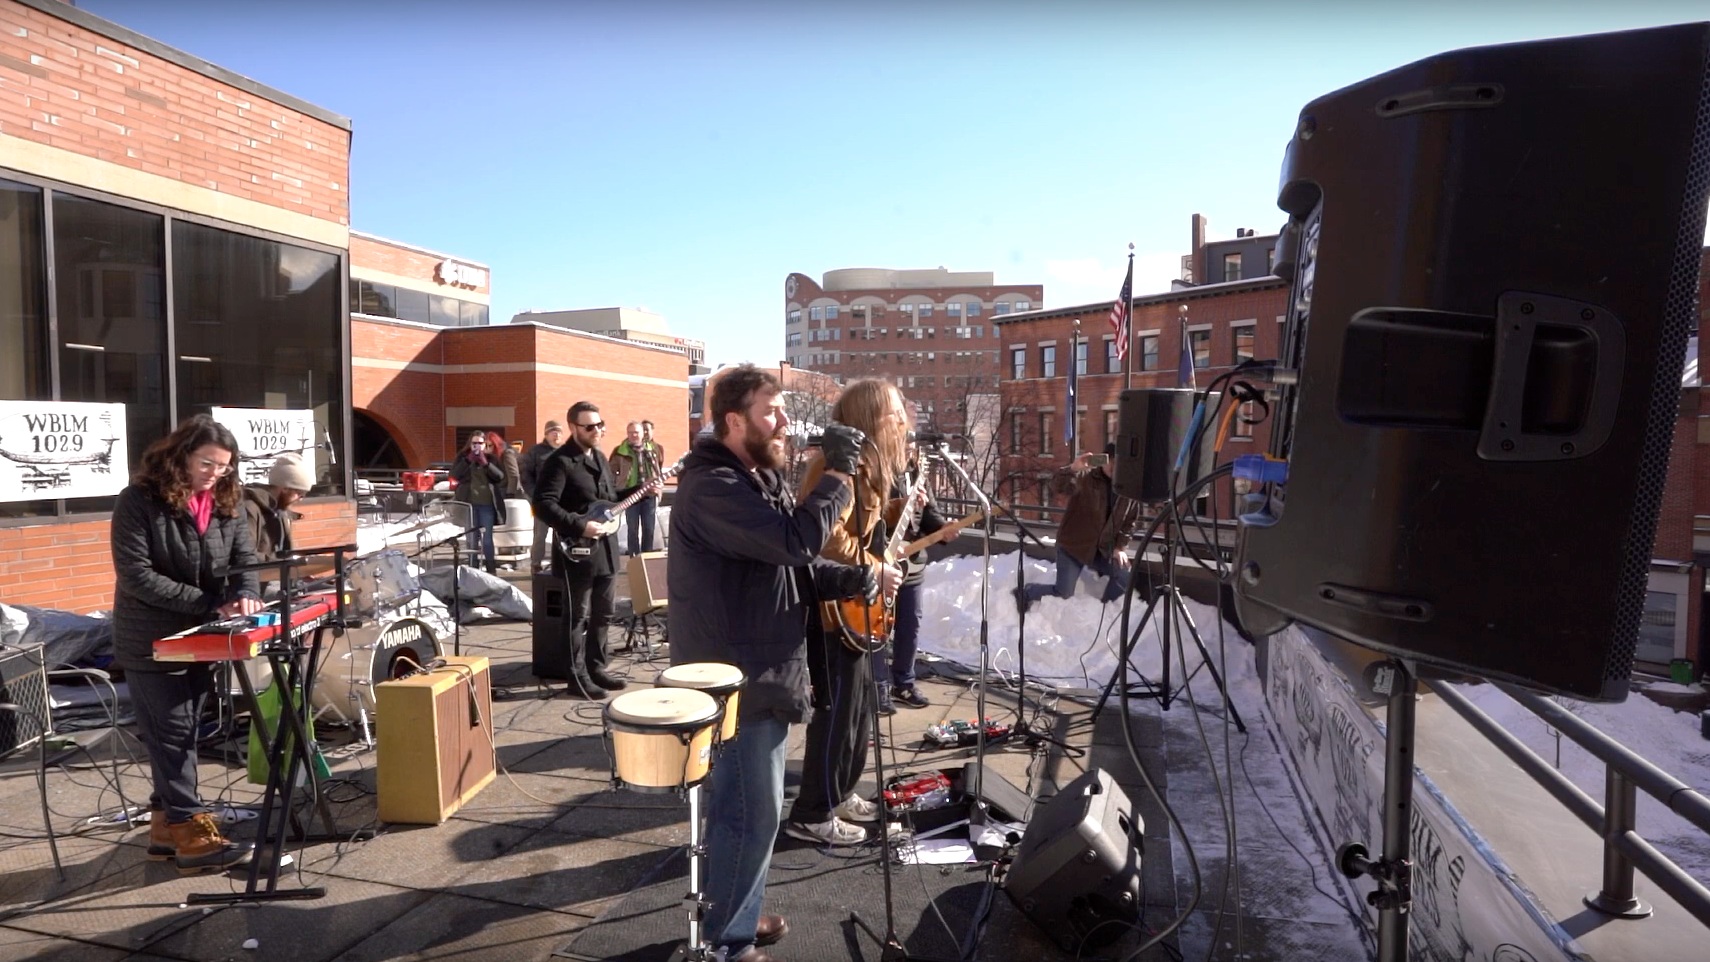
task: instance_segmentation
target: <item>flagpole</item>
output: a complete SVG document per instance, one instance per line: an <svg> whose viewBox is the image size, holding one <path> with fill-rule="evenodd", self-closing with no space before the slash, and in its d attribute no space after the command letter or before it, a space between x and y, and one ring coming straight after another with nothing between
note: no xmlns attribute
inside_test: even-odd
<svg viewBox="0 0 1710 962"><path fill-rule="evenodd" d="M1125 290L1125 294L1129 299L1129 303L1123 307L1127 319L1123 330L1120 334L1126 342L1123 347L1124 365L1124 391L1131 388L1133 368L1132 333L1133 322L1132 313L1132 289L1129 285ZM1131 280L1133 275L1134 243L1130 241L1129 246L1127 277Z"/></svg>
<svg viewBox="0 0 1710 962"><path fill-rule="evenodd" d="M1073 322L1073 332L1071 340L1068 375L1069 382L1067 411L1070 461L1078 457L1078 420L1077 416L1078 394L1078 351L1080 339L1080 318L1076 317Z"/></svg>

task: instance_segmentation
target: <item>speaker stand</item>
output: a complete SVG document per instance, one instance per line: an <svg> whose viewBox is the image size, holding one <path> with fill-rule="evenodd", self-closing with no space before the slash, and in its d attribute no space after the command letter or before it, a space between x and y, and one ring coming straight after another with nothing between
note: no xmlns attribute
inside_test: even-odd
<svg viewBox="0 0 1710 962"><path fill-rule="evenodd" d="M1351 880L1369 875L1378 885L1365 900L1379 911L1377 962L1405 962L1409 954L1407 946L1411 900L1410 814L1414 771L1415 711L1418 679L1410 666L1400 659L1374 663L1367 671L1373 693L1387 696L1387 715L1383 813L1383 857L1376 860L1370 859L1366 847L1357 841L1344 844L1337 853L1337 868Z"/></svg>
<svg viewBox="0 0 1710 962"><path fill-rule="evenodd" d="M1207 649L1178 589L1172 583L1153 590L1137 627L1125 640L1118 659L1117 668L1104 688L1091 716L1096 723L1116 685L1120 683L1124 673L1120 669L1127 665L1149 619L1153 617L1160 602L1164 602L1165 612L1160 616L1163 672L1161 684L1154 684L1140 674L1147 687L1136 693L1124 692L1131 697L1156 698L1163 710L1167 711L1174 696L1170 689L1171 627L1179 615L1221 694L1228 714L1241 733L1246 733L1247 729L1230 697L1225 683Z"/></svg>

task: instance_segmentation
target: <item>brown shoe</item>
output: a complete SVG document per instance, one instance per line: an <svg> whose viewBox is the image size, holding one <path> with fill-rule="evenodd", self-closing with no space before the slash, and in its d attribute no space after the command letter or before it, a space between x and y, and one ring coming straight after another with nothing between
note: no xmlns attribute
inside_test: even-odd
<svg viewBox="0 0 1710 962"><path fill-rule="evenodd" d="M168 825L166 813L160 810L153 810L150 816L149 844L147 850L147 858L158 861L175 858L177 849Z"/></svg>
<svg viewBox="0 0 1710 962"><path fill-rule="evenodd" d="M168 828L176 850L175 861L180 874L194 874L207 869L221 869L247 862L253 853L253 844L233 842L222 835L213 816L204 812L195 815L184 823L170 824Z"/></svg>
<svg viewBox="0 0 1710 962"><path fill-rule="evenodd" d="M782 915L762 915L759 920L756 929L755 946L768 946L779 942L789 931L788 923Z"/></svg>
<svg viewBox="0 0 1710 962"><path fill-rule="evenodd" d="M781 962L783 961L773 956L757 946L752 948L736 958L735 962Z"/></svg>

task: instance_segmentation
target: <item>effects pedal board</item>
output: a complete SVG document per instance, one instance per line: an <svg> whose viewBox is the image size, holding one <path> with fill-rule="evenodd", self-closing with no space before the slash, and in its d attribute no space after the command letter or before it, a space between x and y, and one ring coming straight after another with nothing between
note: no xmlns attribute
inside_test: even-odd
<svg viewBox="0 0 1710 962"><path fill-rule="evenodd" d="M947 720L928 726L924 737L928 743L941 747L973 746L979 741L979 726L974 720ZM1010 726L997 723L987 718L985 722L985 738L988 743L1002 741L1012 733Z"/></svg>

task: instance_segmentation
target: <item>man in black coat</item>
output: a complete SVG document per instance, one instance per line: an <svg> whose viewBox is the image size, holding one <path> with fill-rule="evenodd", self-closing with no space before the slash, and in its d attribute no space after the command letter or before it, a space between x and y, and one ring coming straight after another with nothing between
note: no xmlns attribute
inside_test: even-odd
<svg viewBox="0 0 1710 962"><path fill-rule="evenodd" d="M598 700L627 685L607 672L606 634L615 606L614 577L617 567L614 535L620 519L601 520L596 512L637 489L618 490L599 442L606 426L596 404L579 400L567 411L572 438L542 463L533 501L536 516L544 520L558 536L551 555L554 569L563 575L570 610L564 622L564 646L568 692L573 696Z"/></svg>
<svg viewBox="0 0 1710 962"><path fill-rule="evenodd" d="M747 681L740 700L738 737L724 748L709 777L707 855L713 870L706 882L705 938L727 958L739 962L775 962L762 947L780 940L789 929L782 916L761 914L766 873L782 817L784 767L789 725L805 721L809 708L806 643L807 616L815 598L876 597L880 580L874 570L815 559L852 496L850 484L864 436L844 425L829 425L822 444L827 471L798 506L780 473L786 424L778 378L750 364L721 373L708 398L715 434L696 441L682 471L671 517L668 581L672 663L719 662L740 667Z"/></svg>

